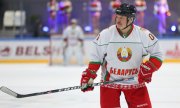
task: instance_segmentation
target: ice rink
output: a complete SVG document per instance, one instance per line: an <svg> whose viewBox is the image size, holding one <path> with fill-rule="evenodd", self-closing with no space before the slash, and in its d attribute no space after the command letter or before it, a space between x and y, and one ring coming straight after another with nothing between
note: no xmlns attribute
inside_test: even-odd
<svg viewBox="0 0 180 108"><path fill-rule="evenodd" d="M6 86L16 92L23 94L38 92L55 89L79 85L82 71L87 67L69 66L65 67L61 66L50 66L43 64L24 64L16 65L14 64L8 65L0 64L0 86ZM79 90L74 90L56 93L31 97L18 99L10 96L0 91L0 108L100 108L99 99L99 87L95 87L94 91L90 92L84 93ZM149 89L150 96L152 101L153 108L180 108L180 64L164 63L160 70L154 74L153 79L151 83L147 85ZM121 104L122 108L127 108L126 102L122 93L121 100ZM99 77L94 81L99 83ZM97 73L100 74L100 72Z"/></svg>

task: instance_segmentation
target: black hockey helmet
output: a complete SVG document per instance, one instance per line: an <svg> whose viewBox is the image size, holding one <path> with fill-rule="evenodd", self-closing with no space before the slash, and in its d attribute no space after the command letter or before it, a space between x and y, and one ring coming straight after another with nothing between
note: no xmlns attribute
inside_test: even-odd
<svg viewBox="0 0 180 108"><path fill-rule="evenodd" d="M126 3L124 3L119 6L121 7L118 7L115 11L116 14L129 17L135 17L136 15L136 11L137 11L134 5L130 5Z"/></svg>

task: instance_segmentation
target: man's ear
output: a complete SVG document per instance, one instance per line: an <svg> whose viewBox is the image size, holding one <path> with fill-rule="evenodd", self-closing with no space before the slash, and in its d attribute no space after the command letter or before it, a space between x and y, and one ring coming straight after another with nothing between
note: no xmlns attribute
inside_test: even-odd
<svg viewBox="0 0 180 108"><path fill-rule="evenodd" d="M129 17L128 19L130 23L133 23L134 20L133 17Z"/></svg>
<svg viewBox="0 0 180 108"><path fill-rule="evenodd" d="M128 18L130 19L128 20L133 21L133 18L131 17Z"/></svg>

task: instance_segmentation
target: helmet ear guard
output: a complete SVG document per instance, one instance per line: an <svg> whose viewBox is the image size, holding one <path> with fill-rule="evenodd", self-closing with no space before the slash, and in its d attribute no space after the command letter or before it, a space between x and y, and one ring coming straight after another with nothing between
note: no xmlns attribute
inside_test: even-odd
<svg viewBox="0 0 180 108"><path fill-rule="evenodd" d="M134 17L128 17L128 20L133 22L135 19Z"/></svg>

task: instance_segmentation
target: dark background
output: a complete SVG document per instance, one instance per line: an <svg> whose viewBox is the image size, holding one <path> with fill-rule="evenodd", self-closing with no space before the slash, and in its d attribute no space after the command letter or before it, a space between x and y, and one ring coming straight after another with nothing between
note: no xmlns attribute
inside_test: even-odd
<svg viewBox="0 0 180 108"><path fill-rule="evenodd" d="M47 25L47 22L48 14L46 5L49 0L0 0L0 28L2 28L3 14L5 11L6 10L18 10L22 9L26 11L26 29L29 31L31 31L33 19L36 18L42 19L41 20L44 25ZM89 19L88 17L89 13L84 8L87 3L88 5L89 0L71 0L73 5L72 17L78 19L81 26L83 27L89 24ZM147 4L147 9L145 12L145 28L149 29L151 31L155 34L157 34L157 26L158 22L154 15L153 14L153 7L154 1L152 0L146 0ZM176 23L178 18L180 15L180 8L179 3L180 5L180 0L170 0L168 1L170 10L172 14L167 20L168 26L167 30L168 29L169 29L171 25ZM110 20L111 18L109 8L109 1L111 0L101 0L103 8L102 12L101 21L100 19L101 28L99 29L107 28L105 27L109 26ZM122 0L122 2L127 2L133 4L134 2L134 0ZM61 0L57 0L58 2Z"/></svg>

